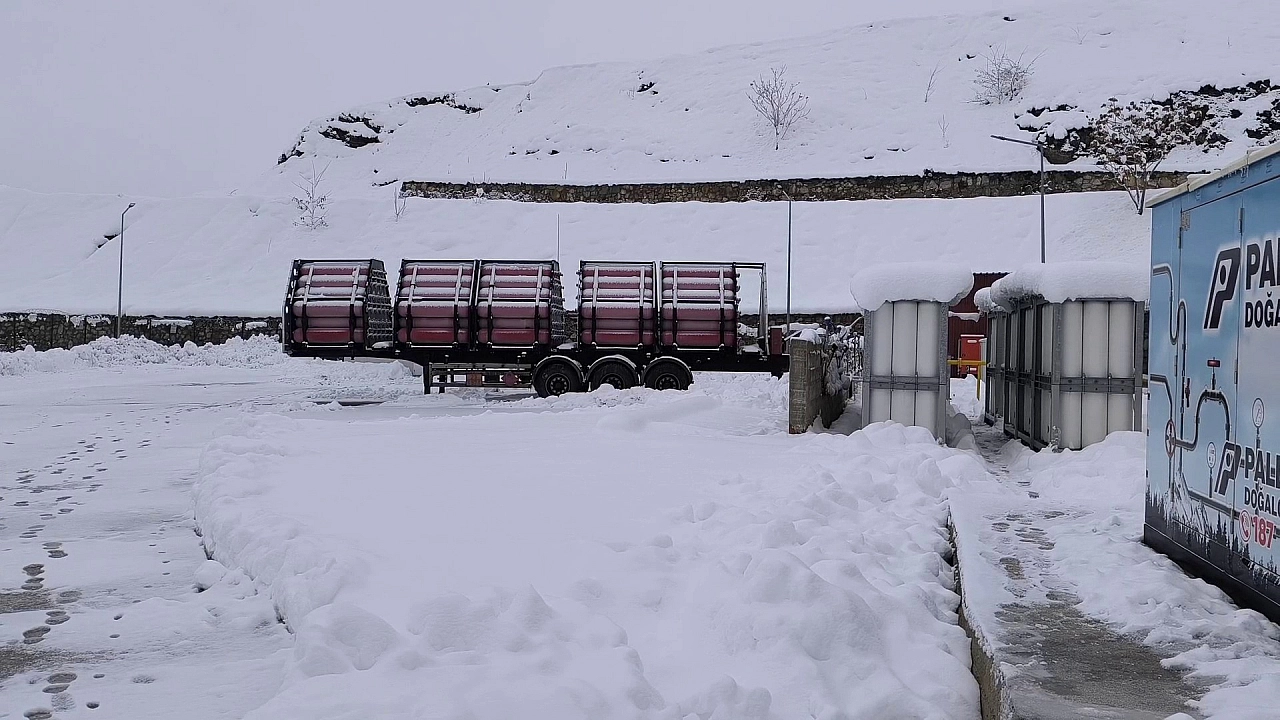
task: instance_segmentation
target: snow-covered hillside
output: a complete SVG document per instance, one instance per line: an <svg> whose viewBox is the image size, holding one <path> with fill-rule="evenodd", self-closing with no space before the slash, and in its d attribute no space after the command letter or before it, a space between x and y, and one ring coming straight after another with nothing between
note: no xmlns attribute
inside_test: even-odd
<svg viewBox="0 0 1280 720"><path fill-rule="evenodd" d="M140 198L129 214L125 238L125 312L132 314L218 314L268 316L278 313L293 258L375 257L397 272L401 258L561 258L570 305L579 260L731 260L769 263L772 311L781 313L785 297L787 208L783 203L694 203L649 205L529 204L503 201L409 200L405 214L396 222L389 193L377 200L339 199L328 209L326 228L309 232L293 225L297 212L289 200L242 196L161 200ZM926 259L949 261L978 270L1008 271L1039 259L1039 200L1035 197L799 203L794 206L793 308L798 311L837 311L854 309L848 283L858 269L871 263ZM50 195L0 188L0 256L5 258L5 282L0 283L0 311L115 312L119 240L105 237L119 232L120 214L130 199L113 196ZM1135 215L1124 193L1053 195L1048 198L1049 260L1108 259L1146 264L1149 233L1146 218Z"/></svg>
<svg viewBox="0 0 1280 720"><path fill-rule="evenodd" d="M729 48L646 63L589 65L548 70L527 85L419 94L314 122L282 163L232 194L162 200L101 195L45 195L0 187L0 252L6 261L0 311L113 312L121 212L132 199L139 203L128 215L124 302L127 313L268 315L277 312L290 261L299 257L377 257L396 269L401 258L559 257L570 276L579 260L733 260L769 262L775 311L785 296L786 207L781 204L559 205L410 199L404 217L392 217L397 180L527 180L570 183L865 175L1034 168L1035 152L989 138L992 132L1029 138L1037 127L1064 138L1105 103L1176 96L1202 107L1215 138L1210 153L1196 146L1179 150L1165 168L1211 169L1274 137L1280 97L1269 81L1280 30L1263 2L1224 0L1209 5L1183 0L1091 0L1020 8L1017 12L897 21L839 30L813 38ZM847 282L867 263L907 260L951 260L977 270L1006 271L1038 259L1038 200L1028 198L802 203L795 207L794 310L835 311L853 309ZM1048 200L1048 258L1147 263L1149 226L1121 194L1053 195ZM746 96L749 81L781 64L811 97L811 114L777 152ZM994 47L1035 61L1030 85L1021 100L1003 105L974 104L974 74ZM294 225L300 173L326 170L320 192L328 196L327 227L308 232Z"/></svg>
<svg viewBox="0 0 1280 720"><path fill-rule="evenodd" d="M1268 85L1243 86L1274 77L1273 50L1280 38L1272 4L1250 0L1164 0L1089 0L1051 3L990 14L879 22L810 38L733 47L645 63L614 63L550 69L527 84L449 92L439 90L354 109L310 124L266 187L288 187L300 168L333 162L329 176L349 192L399 180L598 182L915 174L921 171L986 170L1033 167L1034 151L990 139L992 133L1028 138L1039 128L1059 137L1087 122L1110 99L1143 101L1213 86L1206 94L1189 98L1210 108L1207 132L1222 135L1209 154L1196 147L1177 152L1167 167L1198 171L1211 169L1276 136L1273 114L1280 95ZM810 98L810 115L778 149L748 100L748 82L780 65ZM1002 105L975 104L975 73L996 49L1035 64L1029 86L1021 99Z"/></svg>

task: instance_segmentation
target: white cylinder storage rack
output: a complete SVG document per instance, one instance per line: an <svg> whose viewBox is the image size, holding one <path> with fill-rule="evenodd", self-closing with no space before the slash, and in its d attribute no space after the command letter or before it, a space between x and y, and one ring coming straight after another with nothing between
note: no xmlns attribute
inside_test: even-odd
<svg viewBox="0 0 1280 720"><path fill-rule="evenodd" d="M932 301L900 300L885 303L864 316L864 334L869 357L862 378L863 426L874 422L891 421L928 428L938 439L945 437L946 409L949 398L949 375L946 355L948 303Z"/></svg>
<svg viewBox="0 0 1280 720"><path fill-rule="evenodd" d="M997 305L988 309L989 381L986 414L987 422L1002 421L1005 433L1034 448L1080 449L1103 440L1111 432L1142 429L1142 390L1145 302L1126 297L1089 297L1078 290L1072 298L1053 279L1053 272L1041 269L1032 281L1014 274L994 285L992 296ZM1043 285L1050 299L1032 291Z"/></svg>

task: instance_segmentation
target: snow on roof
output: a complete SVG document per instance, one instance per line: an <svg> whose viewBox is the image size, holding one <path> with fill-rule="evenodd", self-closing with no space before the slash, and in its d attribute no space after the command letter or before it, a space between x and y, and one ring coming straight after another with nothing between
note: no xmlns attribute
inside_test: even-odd
<svg viewBox="0 0 1280 720"><path fill-rule="evenodd" d="M874 311L887 301L912 300L939 302L954 304L970 292L974 280L972 270L958 263L922 262L888 263L867 267L856 273L850 284L850 292L858 306L865 311Z"/></svg>
<svg viewBox="0 0 1280 720"><path fill-rule="evenodd" d="M1122 298L1145 301L1149 298L1149 268L1147 264L1108 262L1072 261L1066 262L1027 265L997 281L991 286L990 301L1009 308L1016 300L1038 296L1051 303L1090 298Z"/></svg>
<svg viewBox="0 0 1280 720"><path fill-rule="evenodd" d="M1216 171L1212 173L1194 175L1186 182L1176 187L1161 193L1147 201L1146 207L1151 208L1185 194L1196 190L1253 164L1276 155L1280 153L1280 142L1254 151L1246 150L1245 155Z"/></svg>

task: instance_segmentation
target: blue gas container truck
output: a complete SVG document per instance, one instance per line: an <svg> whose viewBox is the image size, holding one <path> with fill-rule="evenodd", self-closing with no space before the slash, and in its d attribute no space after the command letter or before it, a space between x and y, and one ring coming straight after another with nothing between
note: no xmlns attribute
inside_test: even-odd
<svg viewBox="0 0 1280 720"><path fill-rule="evenodd" d="M1276 539L1280 508L1280 144L1256 152L1214 174L1197 178L1152 200L1152 256L1150 312L1147 479L1144 542L1219 585L1243 603L1280 621L1280 540Z"/></svg>

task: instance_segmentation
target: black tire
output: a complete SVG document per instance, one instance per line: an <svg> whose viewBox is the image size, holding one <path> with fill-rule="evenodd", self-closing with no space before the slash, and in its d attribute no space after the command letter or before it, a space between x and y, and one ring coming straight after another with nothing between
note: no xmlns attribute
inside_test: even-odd
<svg viewBox="0 0 1280 720"><path fill-rule="evenodd" d="M589 389L593 391L605 385L610 385L616 389L623 390L638 386L639 378L633 366L626 362L619 360L610 360L598 364L591 370L588 382Z"/></svg>
<svg viewBox="0 0 1280 720"><path fill-rule="evenodd" d="M578 369L569 362L564 360L553 360L544 363L536 371L533 378L533 386L538 395L542 397L557 396L569 393L582 392L582 379Z"/></svg>
<svg viewBox="0 0 1280 720"><path fill-rule="evenodd" d="M660 359L650 364L644 371L644 383L647 388L655 390L687 390L692 383L692 377L688 367L678 361Z"/></svg>

